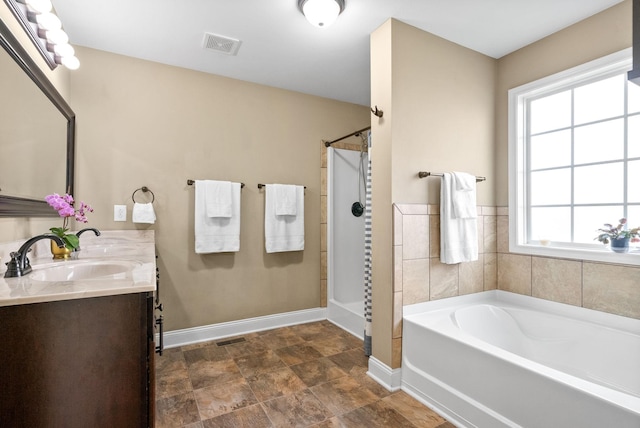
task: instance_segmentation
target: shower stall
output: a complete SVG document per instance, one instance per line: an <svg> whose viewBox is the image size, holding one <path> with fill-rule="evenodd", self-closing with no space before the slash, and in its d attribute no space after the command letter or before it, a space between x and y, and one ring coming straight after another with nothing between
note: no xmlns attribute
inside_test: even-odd
<svg viewBox="0 0 640 428"><path fill-rule="evenodd" d="M328 297L327 304L328 320L362 339L364 328L364 293L365 237L365 217L363 213L365 204L367 152L363 150L349 150L328 148L327 155L327 282ZM366 147L366 139L363 135L363 147Z"/></svg>

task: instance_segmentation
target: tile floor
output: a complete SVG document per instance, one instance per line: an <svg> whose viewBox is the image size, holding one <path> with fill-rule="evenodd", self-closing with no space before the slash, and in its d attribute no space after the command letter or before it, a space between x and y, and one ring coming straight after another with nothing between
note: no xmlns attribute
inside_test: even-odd
<svg viewBox="0 0 640 428"><path fill-rule="evenodd" d="M226 339L165 350L164 355L156 357L156 427L210 428L215 427L316 427L321 428L344 427L362 427L453 428L454 426L402 391L390 393L366 375L368 361L361 350L363 342L327 321L321 321L244 335L237 341Z"/></svg>

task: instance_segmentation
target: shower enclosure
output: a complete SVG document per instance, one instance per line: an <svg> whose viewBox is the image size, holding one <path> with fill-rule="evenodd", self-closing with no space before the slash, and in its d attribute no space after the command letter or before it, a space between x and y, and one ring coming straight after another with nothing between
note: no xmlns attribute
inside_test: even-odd
<svg viewBox="0 0 640 428"><path fill-rule="evenodd" d="M364 264L365 226L361 208L365 203L365 182L367 162L367 153L358 151L329 148L327 154L327 188L328 192L327 203L327 237L328 311L328 319L358 337L363 339L364 319Z"/></svg>

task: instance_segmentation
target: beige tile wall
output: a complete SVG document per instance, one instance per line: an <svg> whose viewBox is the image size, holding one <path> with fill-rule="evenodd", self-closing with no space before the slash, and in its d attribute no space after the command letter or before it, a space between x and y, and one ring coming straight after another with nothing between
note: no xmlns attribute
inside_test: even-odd
<svg viewBox="0 0 640 428"><path fill-rule="evenodd" d="M509 254L508 249L508 208L500 207L497 211L498 288L504 290L587 308L640 319L640 267L602 263L580 260L571 260L532 256Z"/></svg>
<svg viewBox="0 0 640 428"><path fill-rule="evenodd" d="M554 301L640 319L640 267L523 255L510 253L508 247L508 209L504 207L479 207L478 229L479 233L479 261L445 266L439 262L439 207L435 205L409 204L394 204L394 289L396 301L403 301L399 306L492 289L499 289ZM394 327L401 335L401 319L394 319Z"/></svg>

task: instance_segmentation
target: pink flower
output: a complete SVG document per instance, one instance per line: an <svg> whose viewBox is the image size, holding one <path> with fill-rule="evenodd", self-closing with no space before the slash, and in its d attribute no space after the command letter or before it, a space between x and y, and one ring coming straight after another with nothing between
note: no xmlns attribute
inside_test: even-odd
<svg viewBox="0 0 640 428"><path fill-rule="evenodd" d="M75 201L72 195L68 194L61 196L56 193L45 196L45 201L58 212L59 216L64 218L63 225L63 230L67 230L68 221L70 217L74 217L78 222L87 223L86 213L93 212L93 208L89 205L81 201L78 211L74 207L74 203Z"/></svg>

